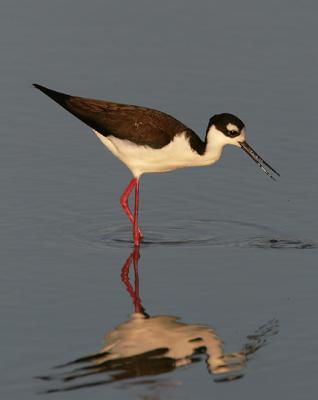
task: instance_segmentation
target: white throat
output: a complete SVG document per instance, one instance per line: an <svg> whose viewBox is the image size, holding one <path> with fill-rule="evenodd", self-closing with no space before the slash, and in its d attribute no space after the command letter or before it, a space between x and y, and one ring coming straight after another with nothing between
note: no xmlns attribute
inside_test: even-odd
<svg viewBox="0 0 318 400"><path fill-rule="evenodd" d="M207 140L206 150L203 157L207 164L211 164L217 162L221 157L224 146L229 144L234 145L240 147L239 142L245 140L245 130L238 136L234 138L228 137L226 136L213 125L212 125L208 131L206 140Z"/></svg>
<svg viewBox="0 0 318 400"><path fill-rule="evenodd" d="M223 148L227 144L226 138L223 134L212 125L207 134L207 136L206 141L207 141L205 153L204 153L203 157L207 164L211 164L217 162L220 158L222 154Z"/></svg>

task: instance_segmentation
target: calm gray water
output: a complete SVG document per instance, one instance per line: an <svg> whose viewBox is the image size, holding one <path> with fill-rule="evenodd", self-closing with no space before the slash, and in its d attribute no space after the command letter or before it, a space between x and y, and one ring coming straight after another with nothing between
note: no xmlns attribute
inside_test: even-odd
<svg viewBox="0 0 318 400"><path fill-rule="evenodd" d="M0 16L1 61L0 66L1 129L0 162L1 198L1 270L0 297L1 345L1 399L53 398L58 399L183 399L316 398L318 365L317 270L318 225L317 154L318 141L317 86L317 1L227 1L123 2L97 1L55 2L2 0ZM148 106L172 113L202 136L212 113L233 112L246 122L249 142L282 176L275 184L239 149L227 147L219 163L211 167L181 170L167 174L143 176L141 184L141 223L147 242L141 246L136 290L150 319L136 318L132 301L137 301L132 263L129 278L127 263L121 280L121 270L132 251L128 222L117 201L131 173L102 146L88 128L31 87L32 82L77 95ZM115 340L122 356L107 363L106 345ZM124 326L136 336L131 344L124 335L116 335ZM135 358L126 349L148 342ZM88 355L96 355L76 364L67 364Z"/></svg>

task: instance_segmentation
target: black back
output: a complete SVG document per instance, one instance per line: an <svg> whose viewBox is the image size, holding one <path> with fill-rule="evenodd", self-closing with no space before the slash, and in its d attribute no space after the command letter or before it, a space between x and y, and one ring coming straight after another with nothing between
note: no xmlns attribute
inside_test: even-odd
<svg viewBox="0 0 318 400"><path fill-rule="evenodd" d="M201 140L194 132L182 123L173 117L163 112L138 106L121 104L105 101L72 96L64 93L57 92L37 84L33 85L47 95L68 111L95 130L105 136L113 136L120 139L126 139L138 145L145 145L156 149L164 147L172 141L175 136L183 132L189 137L191 147L200 154L204 153L205 144Z"/></svg>

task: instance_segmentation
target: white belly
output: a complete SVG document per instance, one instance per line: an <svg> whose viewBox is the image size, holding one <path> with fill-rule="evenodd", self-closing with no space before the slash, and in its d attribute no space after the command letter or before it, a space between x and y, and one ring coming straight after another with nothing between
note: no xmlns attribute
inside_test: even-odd
<svg viewBox="0 0 318 400"><path fill-rule="evenodd" d="M177 136L167 145L159 149L154 149L148 146L143 146L137 145L127 140L123 140L110 136L106 137L95 131L94 131L97 136L107 148L131 170L134 176L138 178L144 173L159 172L165 172L176 169L181 168L200 165L205 165L204 158L194 151L191 147L188 140L183 133Z"/></svg>

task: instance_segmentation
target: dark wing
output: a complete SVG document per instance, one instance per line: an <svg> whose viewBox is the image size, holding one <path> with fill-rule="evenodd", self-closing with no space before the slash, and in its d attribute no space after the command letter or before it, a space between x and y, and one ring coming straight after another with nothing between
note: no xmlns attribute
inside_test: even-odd
<svg viewBox="0 0 318 400"><path fill-rule="evenodd" d="M155 110L138 106L120 104L106 101L90 99L72 96L51 90L39 85L35 84L33 85L47 95L79 119L104 136L113 136L122 139L126 139L140 145L146 145L155 148L160 148L168 144L177 133L186 132L192 140L194 133L182 123L171 116L162 112Z"/></svg>

